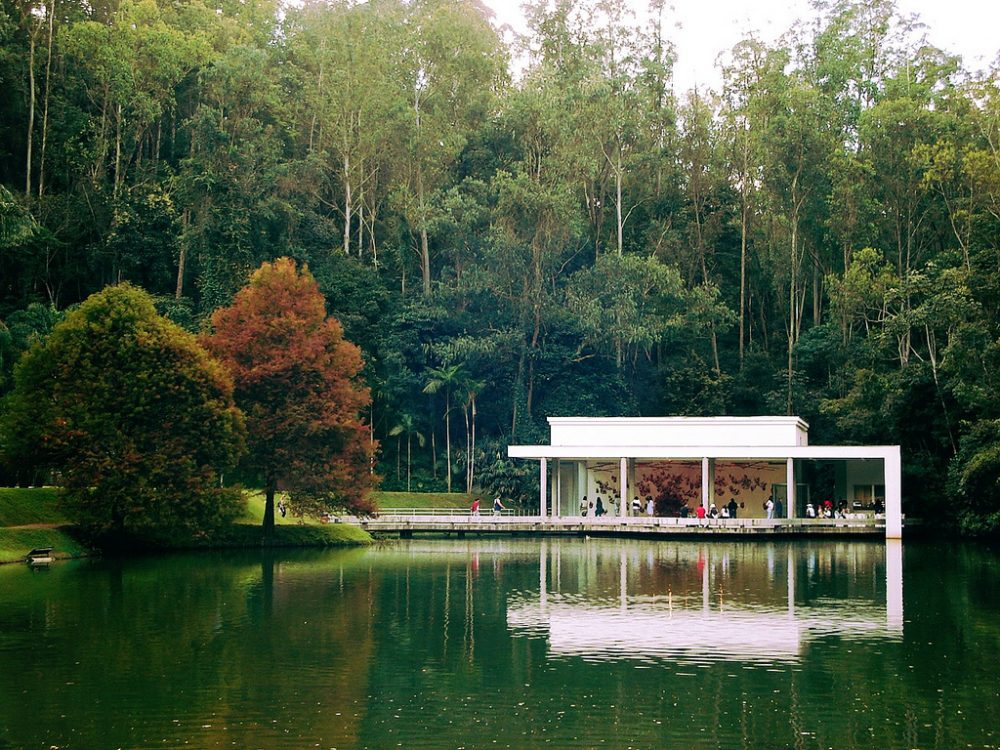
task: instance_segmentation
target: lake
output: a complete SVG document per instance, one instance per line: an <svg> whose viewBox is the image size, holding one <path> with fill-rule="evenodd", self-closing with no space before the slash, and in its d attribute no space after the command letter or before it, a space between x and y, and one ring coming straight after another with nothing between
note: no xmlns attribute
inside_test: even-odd
<svg viewBox="0 0 1000 750"><path fill-rule="evenodd" d="M0 748L97 750L101 748L877 748L992 748L1000 746L1000 554L974 545L861 542L722 543L615 540L416 540L367 549L262 553L205 553L132 560L83 560L57 563L47 570L0 566Z"/></svg>

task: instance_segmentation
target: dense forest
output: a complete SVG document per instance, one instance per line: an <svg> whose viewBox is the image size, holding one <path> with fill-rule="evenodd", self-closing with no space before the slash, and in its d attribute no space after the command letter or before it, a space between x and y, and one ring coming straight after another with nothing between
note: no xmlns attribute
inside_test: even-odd
<svg viewBox="0 0 1000 750"><path fill-rule="evenodd" d="M1000 247L1000 63L978 73L933 44L933 31L898 13L892 0L815 0L813 14L770 45L749 36L720 58L720 90L675 91L669 5L653 0L646 18L634 19L623 0L531 0L523 37L497 27L479 0L333 0L286 5L270 0L0 0L0 392L9 390L14 361L69 308L109 284L127 280L153 293L160 311L190 330L201 330L261 263L284 255L308 264L347 337L362 348L373 399L370 422L384 488L462 489L511 477L499 456L507 442L547 441L546 415L800 415L810 423L813 442L899 443L903 448L905 510L958 522L970 532L1000 527Z"/></svg>

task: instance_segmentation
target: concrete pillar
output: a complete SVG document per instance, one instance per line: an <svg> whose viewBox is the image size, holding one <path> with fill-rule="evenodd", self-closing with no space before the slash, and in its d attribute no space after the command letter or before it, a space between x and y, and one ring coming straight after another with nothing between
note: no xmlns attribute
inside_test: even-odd
<svg viewBox="0 0 1000 750"><path fill-rule="evenodd" d="M901 460L899 446L890 447L890 453L883 460L884 474L886 539L902 539L901 486Z"/></svg>
<svg viewBox="0 0 1000 750"><path fill-rule="evenodd" d="M575 497L573 499L573 503L570 509L570 515L579 515L579 504L583 496L588 494L588 474L586 461L577 461L577 477Z"/></svg>
<svg viewBox="0 0 1000 750"><path fill-rule="evenodd" d="M627 517L629 504L628 499L629 484L628 483L628 459L623 456L620 460L620 498L619 517L623 518Z"/></svg>
<svg viewBox="0 0 1000 750"><path fill-rule="evenodd" d="M543 457L540 460L540 517L544 519L546 516L546 507L547 483L548 479L547 474L547 459Z"/></svg>
<svg viewBox="0 0 1000 750"><path fill-rule="evenodd" d="M794 518L794 511L796 499L794 464L794 459L788 458L786 461L786 517L790 519Z"/></svg>
<svg viewBox="0 0 1000 750"><path fill-rule="evenodd" d="M715 465L715 459L704 457L702 461L701 486L701 492L702 506L707 510L714 501Z"/></svg>
<svg viewBox="0 0 1000 750"><path fill-rule="evenodd" d="M547 516L552 517L557 513L558 499L557 485L558 479L558 459L552 462L551 470L547 471L548 479L548 491Z"/></svg>
<svg viewBox="0 0 1000 750"><path fill-rule="evenodd" d="M560 459L556 459L555 464L555 489L552 504L552 517L557 517L562 515L563 502L562 481L562 468Z"/></svg>

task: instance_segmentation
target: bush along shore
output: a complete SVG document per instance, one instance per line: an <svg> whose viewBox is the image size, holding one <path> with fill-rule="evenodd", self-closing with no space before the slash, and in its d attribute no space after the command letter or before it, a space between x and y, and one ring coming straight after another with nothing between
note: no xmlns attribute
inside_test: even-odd
<svg viewBox="0 0 1000 750"><path fill-rule="evenodd" d="M373 540L367 532L354 526L343 524L321 524L288 517L279 522L271 535L265 536L260 520L262 502L258 495L250 495L246 514L236 522L216 530L196 533L173 531L156 534L88 538L59 512L57 501L57 491L52 488L0 488L0 564L22 562L32 548L52 547L55 559L66 559L101 554L142 554L197 549L244 549L258 547L332 547L370 544Z"/></svg>

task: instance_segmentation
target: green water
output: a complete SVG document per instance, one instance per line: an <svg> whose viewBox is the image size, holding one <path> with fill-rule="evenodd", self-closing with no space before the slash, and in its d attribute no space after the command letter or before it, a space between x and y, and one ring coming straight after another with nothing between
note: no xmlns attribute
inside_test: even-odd
<svg viewBox="0 0 1000 750"><path fill-rule="evenodd" d="M415 541L374 549L333 552L189 555L126 561L77 561L34 572L22 566L0 566L0 748L268 748L991 748L1000 745L1000 556L978 547L870 543L722 544L598 540Z"/></svg>

